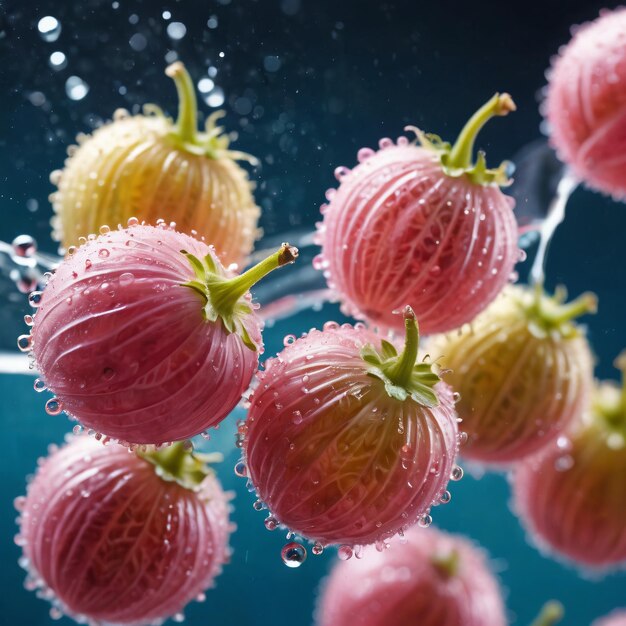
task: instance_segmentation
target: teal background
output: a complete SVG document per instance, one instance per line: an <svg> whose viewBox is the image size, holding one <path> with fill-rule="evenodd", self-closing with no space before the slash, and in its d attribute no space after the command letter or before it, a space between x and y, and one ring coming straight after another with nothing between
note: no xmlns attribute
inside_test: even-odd
<svg viewBox="0 0 626 626"><path fill-rule="evenodd" d="M512 92L520 110L486 128L480 140L492 163L511 156L540 134L539 94L550 57L568 38L569 25L595 17L602 4L584 1L504 3L296 0L242 0L158 2L120 1L117 9L109 2L0 2L0 240L9 241L24 231L34 235L43 250L54 251L49 235L48 172L62 165L65 149L77 131L87 132L119 107L154 101L174 113L176 92L163 73L167 51L176 51L197 80L211 64L219 69L215 80L226 92L227 127L240 131L235 147L260 156L264 166L252 176L261 182L256 196L264 210L263 225L268 235L313 226L326 188L335 184L332 172L337 165L354 165L357 149L387 135L396 137L409 122L452 139L468 115L496 90ZM626 576L620 572L598 580L540 555L527 541L509 506L509 490L505 476L489 474L477 479L470 476L451 486L452 502L434 510L435 525L470 536L488 549L505 590L512 624L527 625L545 600L556 597L566 605L568 626L587 626L593 619L626 602ZM309 626L319 582L336 559L330 550L320 557L311 556L299 570L286 569L279 558L285 534L266 531L243 481L235 477L234 419L228 419L205 447L226 453L218 472L225 487L236 491L234 557L203 605L193 603L186 612L188 624L224 626ZM600 298L600 313L587 321L601 377L615 377L611 362L625 344L626 208L608 199L580 188L569 205L567 222L557 231L548 262L548 286L565 283L573 295L592 288ZM32 391L32 376L0 374L0 431L3 448L0 458L0 624L38 626L49 624L48 605L22 588L23 572L17 565L13 499L24 492L25 479L50 442L61 442L71 423L45 414L43 396ZM281 322L266 332L267 354L275 353L287 333L297 334L340 316L335 306L330 306ZM1 347L14 351L14 337L22 331L21 314L28 312L23 298L10 304L6 293ZM35 27L43 15L55 15L64 28L57 42L45 43ZM90 85L88 96L77 102L67 98L63 83L74 73ZM176 43L167 38L162 12L166 9L188 28L186 36ZM68 56L68 68L52 72L46 61L53 50L62 50ZM146 50L135 52L127 42L138 31L147 38ZM263 60L269 55L281 57L280 70L268 73ZM28 98L33 91L43 92L46 104L35 107ZM253 104L253 112L241 114L241 97ZM35 199L39 209L29 212L26 202ZM210 16L217 17L218 28L207 28Z"/></svg>

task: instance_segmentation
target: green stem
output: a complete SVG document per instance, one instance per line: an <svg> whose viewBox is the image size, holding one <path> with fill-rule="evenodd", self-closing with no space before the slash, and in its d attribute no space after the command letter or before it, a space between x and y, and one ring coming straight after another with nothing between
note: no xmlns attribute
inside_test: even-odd
<svg viewBox="0 0 626 626"><path fill-rule="evenodd" d="M445 556L436 556L431 559L433 566L446 578L453 578L458 572L460 561L460 556L458 551L455 549Z"/></svg>
<svg viewBox="0 0 626 626"><path fill-rule="evenodd" d="M207 288L210 294L211 304L220 315L231 315L238 301L255 284L261 279L272 271L287 264L294 262L298 255L298 250L285 242L280 249L239 276L230 279L217 281L208 283Z"/></svg>
<svg viewBox="0 0 626 626"><path fill-rule="evenodd" d="M197 103L194 85L188 72L182 62L178 61L168 66L165 71L166 75L174 80L176 85L179 101L179 106L177 124L178 133L181 139L185 142L194 143L196 139L197 127Z"/></svg>
<svg viewBox="0 0 626 626"><path fill-rule="evenodd" d="M405 343L403 351L399 358L393 365L386 370L386 374L389 380L394 384L400 387L406 387L409 385L417 357L419 344L419 330L417 321L414 312L410 306L407 306L404 311L405 329Z"/></svg>
<svg viewBox="0 0 626 626"><path fill-rule="evenodd" d="M478 110L473 115L463 128L450 152L446 162L446 166L452 169L469 169L471 165L475 139L482 128L488 120L495 116L503 116L516 109L516 107L510 95L506 93L500 94L496 93L493 97Z"/></svg>
<svg viewBox="0 0 626 626"><path fill-rule="evenodd" d="M560 621L563 617L564 612L563 607L558 601L550 601L544 605L538 617L532 622L531 626L552 626Z"/></svg>
<svg viewBox="0 0 626 626"><path fill-rule="evenodd" d="M626 423L626 350L623 350L614 361L614 365L621 373L621 392L620 401L621 415L624 416L624 420Z"/></svg>
<svg viewBox="0 0 626 626"><path fill-rule="evenodd" d="M538 311L543 319L555 326L559 326L588 313L595 313L597 310L597 298L595 294L587 292L567 304L558 304L552 300L544 298L539 299L537 302Z"/></svg>

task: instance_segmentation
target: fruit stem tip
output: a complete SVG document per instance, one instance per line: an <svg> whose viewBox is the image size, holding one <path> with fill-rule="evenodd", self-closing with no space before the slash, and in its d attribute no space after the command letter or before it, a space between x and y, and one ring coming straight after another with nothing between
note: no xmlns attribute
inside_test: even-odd
<svg viewBox="0 0 626 626"><path fill-rule="evenodd" d="M536 620L532 622L531 626L553 626L559 622L563 618L564 612L562 604L557 601L550 601L545 604Z"/></svg>
<svg viewBox="0 0 626 626"><path fill-rule="evenodd" d="M165 71L166 75L174 80L177 89L179 101L179 109L177 121L178 134L183 141L192 143L196 140L197 124L197 103L194 85L188 72L182 62L176 61L168 66Z"/></svg>
<svg viewBox="0 0 626 626"><path fill-rule="evenodd" d="M407 305L404 310L403 314L405 325L405 343L403 351L393 367L389 368L387 375L390 380L396 385L403 387L408 385L416 362L419 345L419 326L413 309Z"/></svg>

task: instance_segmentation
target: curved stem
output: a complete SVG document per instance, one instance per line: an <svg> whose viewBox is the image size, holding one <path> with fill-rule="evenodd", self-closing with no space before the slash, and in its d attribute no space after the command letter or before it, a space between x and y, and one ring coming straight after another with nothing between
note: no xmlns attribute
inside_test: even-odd
<svg viewBox="0 0 626 626"><path fill-rule="evenodd" d="M386 375L392 383L401 387L405 387L409 384L416 361L418 352L419 342L419 331L418 324L413 310L409 305L404 310L405 330L405 343L403 351L397 361L386 371Z"/></svg>
<svg viewBox="0 0 626 626"><path fill-rule="evenodd" d="M563 618L564 612L563 606L558 601L550 601L544 605L538 617L532 622L531 626L552 626L557 623Z"/></svg>
<svg viewBox="0 0 626 626"><path fill-rule="evenodd" d="M510 95L506 93L502 94L497 93L473 115L463 128L450 152L446 165L451 168L468 169L471 165L475 139L478 134L487 121L496 116L503 116L516 109L516 107Z"/></svg>
<svg viewBox="0 0 626 626"><path fill-rule="evenodd" d="M194 85L188 72L182 62L178 61L168 66L165 71L166 75L174 80L176 85L179 101L179 105L177 122L178 134L183 141L192 143L196 140L197 124L197 103Z"/></svg>
<svg viewBox="0 0 626 626"><path fill-rule="evenodd" d="M298 249L285 243L278 250L242 274L230 279L207 283L207 289L210 295L211 303L215 310L221 315L230 315L239 299L257 282L272 271L284 265L294 262L298 255Z"/></svg>

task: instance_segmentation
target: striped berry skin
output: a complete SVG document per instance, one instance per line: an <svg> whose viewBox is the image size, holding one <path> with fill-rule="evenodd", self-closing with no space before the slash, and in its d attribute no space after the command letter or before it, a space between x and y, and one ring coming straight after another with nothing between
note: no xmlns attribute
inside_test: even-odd
<svg viewBox="0 0 626 626"><path fill-rule="evenodd" d="M559 51L550 70L544 112L549 125L550 139L560 158L570 166L575 176L591 188L621 200L626 197L626 82L626 10L620 9L603 12L599 18L576 29L570 42Z"/></svg>
<svg viewBox="0 0 626 626"><path fill-rule="evenodd" d="M499 184L505 184L503 170L485 170L483 156L474 166L470 163L472 139L461 133L458 144L470 149L464 158L453 158L454 150L432 143L420 133L421 145L412 145L402 136L395 145L390 139L382 139L377 153L365 148L358 153L359 164L353 169L337 168L338 188L327 191L329 203L323 206L324 218L318 229L317 239L323 250L315 262L316 267L323 269L328 282L342 303L346 313L383 328L401 329L401 319L393 313L408 304L416 311L422 333L446 332L470 321L491 302L509 280L519 256L517 226L513 213L514 200L500 190ZM514 105L508 96L495 96L486 106L490 115L501 102L501 116ZM476 125L471 119L467 126L476 134ZM484 113L481 124L488 119Z"/></svg>
<svg viewBox="0 0 626 626"><path fill-rule="evenodd" d="M388 550L381 552L367 552L362 559L353 558L336 564L323 586L317 609L316 626L451 626L505 626L507 622L499 583L491 572L483 551L464 538L431 528L426 529L414 527L406 532L404 541L395 540Z"/></svg>
<svg viewBox="0 0 626 626"><path fill-rule="evenodd" d="M220 423L239 402L258 366L258 354L262 349L261 322L251 302L250 286L265 273L296 257L297 251L287 245L239 277L222 267L213 248L164 224L159 227L136 225L106 232L84 244L63 261L42 292L32 331L32 350L43 379L64 410L87 427L122 442L152 444L186 439Z"/></svg>
<svg viewBox="0 0 626 626"><path fill-rule="evenodd" d="M228 498L213 475L208 475L193 489L184 487L169 476L163 478L158 466L116 444L103 444L90 437L79 436L48 456L40 465L20 506L20 540L28 571L27 588L39 588L53 603L54 608L80 621L140 625L161 621L181 612L184 606L212 585L229 557L228 539L231 531Z"/></svg>
<svg viewBox="0 0 626 626"><path fill-rule="evenodd" d="M323 331L313 330L287 347L276 357L267 361L253 396L245 429L244 450L248 474L258 494L276 520L298 534L323 545L332 544L362 545L383 541L427 515L431 506L444 497L457 454L457 422L452 392L448 385L432 374L432 391L437 403L425 405L405 395L403 400L390 396L384 383L361 356L366 345L381 347L381 337L362 327L327 323Z"/></svg>
<svg viewBox="0 0 626 626"><path fill-rule="evenodd" d="M467 440L460 451L464 458L495 466L506 466L527 458L553 441L587 407L593 384L593 356L583 329L570 321L573 316L595 311L596 297L588 293L570 304L561 304L546 295L521 286L510 286L463 331L432 338L428 345L429 352L446 368L451 369L446 379L460 396L457 408Z"/></svg>
<svg viewBox="0 0 626 626"><path fill-rule="evenodd" d="M626 561L626 413L623 396L613 383L599 383L590 408L558 441L526 463L518 466L513 475L514 508L535 544L541 548L583 568L604 571L623 565Z"/></svg>

